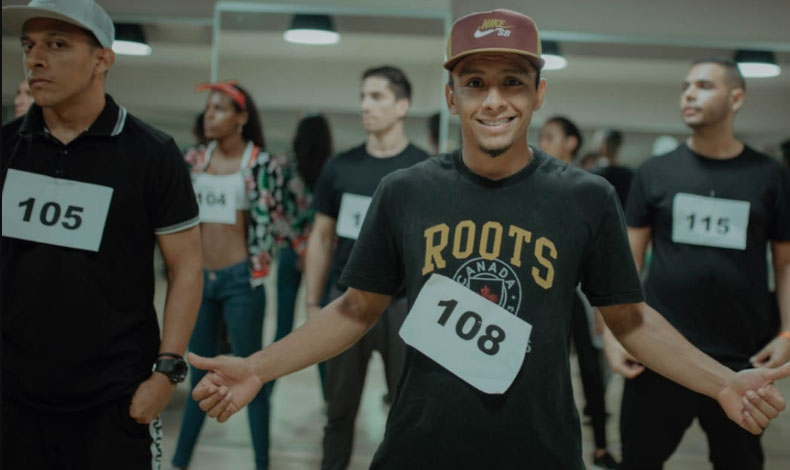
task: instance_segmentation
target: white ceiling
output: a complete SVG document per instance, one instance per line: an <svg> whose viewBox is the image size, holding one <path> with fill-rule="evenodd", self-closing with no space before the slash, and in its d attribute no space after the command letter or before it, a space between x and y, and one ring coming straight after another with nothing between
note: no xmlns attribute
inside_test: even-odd
<svg viewBox="0 0 790 470"><path fill-rule="evenodd" d="M640 159L653 136L660 133L685 134L677 108L678 89L692 59L713 55L730 55L735 48L767 47L775 51L785 72L775 79L749 80L747 103L735 125L744 138L764 148L790 135L790 30L786 24L790 14L790 0L758 0L751 2L732 0L608 0L588 1L534 0L530 1L500 0L497 5L521 10L535 18L545 38L560 39L570 65L566 70L545 72L550 91L543 111L534 116L537 124L553 114L568 114L588 132L602 126L621 128L632 135L633 159ZM288 44L281 38L291 14L223 14L220 41L219 78L236 78L253 92L263 116L266 136L286 147L299 112L321 110L330 113L339 148L364 137L358 125L358 76L367 67L387 63L402 66L413 81L414 97L409 129L416 141L425 142L424 117L443 107L443 80L444 26L441 19L430 20L405 17L427 12L447 12L455 16L491 7L491 1L453 0L305 0L279 3L282 10L305 8L347 11L334 17L343 40L336 46L313 47ZM142 21L154 52L149 58L119 57L109 77L108 89L133 112L187 142L193 116L202 108L205 97L192 91L195 85L210 78L213 0L98 0L117 21ZM9 99L22 76L17 38L3 36L3 100ZM26 2L3 0L3 6ZM365 17L350 13L364 10Z"/></svg>

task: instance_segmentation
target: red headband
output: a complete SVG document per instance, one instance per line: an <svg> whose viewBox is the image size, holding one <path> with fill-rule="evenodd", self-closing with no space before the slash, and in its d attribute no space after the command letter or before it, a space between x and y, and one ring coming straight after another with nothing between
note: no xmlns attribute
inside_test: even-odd
<svg viewBox="0 0 790 470"><path fill-rule="evenodd" d="M198 92L208 90L214 90L222 92L229 96L244 112L247 108L246 101L244 94L235 86L237 82L235 81L225 81L227 82L207 83L200 84L196 86L195 91Z"/></svg>

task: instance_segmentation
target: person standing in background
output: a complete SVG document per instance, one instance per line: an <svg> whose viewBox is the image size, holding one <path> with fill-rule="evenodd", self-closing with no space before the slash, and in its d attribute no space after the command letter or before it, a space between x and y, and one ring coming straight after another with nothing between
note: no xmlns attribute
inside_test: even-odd
<svg viewBox="0 0 790 470"><path fill-rule="evenodd" d="M277 325L274 341L281 339L293 330L297 294L305 265L306 245L315 215L312 203L313 193L321 170L333 151L332 138L329 123L323 114L311 114L304 117L299 121L292 145L293 158L283 162L285 183L284 209L289 236L278 252L277 285ZM325 381L325 367L323 363L318 363L323 398L326 400ZM273 388L275 380L266 385Z"/></svg>
<svg viewBox="0 0 790 470"><path fill-rule="evenodd" d="M258 111L251 96L234 81L199 85L197 91L208 90L209 94L204 113L204 134L209 143L196 152L187 152L185 157L192 168L193 184L200 209L204 286L203 297L193 335L189 343L189 350L196 353L217 354L222 340L221 323L225 324L234 354L244 357L261 348L266 297L263 282L270 270L276 223L282 219L283 178L279 167L265 151L265 143ZM262 389L250 404L249 421L257 470L267 469L269 464L269 389ZM187 468L205 417L194 401L188 400L186 405L172 465L177 468ZM204 373L192 367L190 377L192 386L198 383Z"/></svg>
<svg viewBox="0 0 790 470"><path fill-rule="evenodd" d="M605 387L601 362L602 357L599 348L593 343L592 335L601 333L595 332L589 326L596 323L596 314L579 287L576 288L571 311L571 338L576 349L585 402L583 410L585 415L589 417L592 427L595 444L592 460L595 468L603 470L614 470L618 464L608 450L606 427L607 415L605 401ZM539 146L544 152L572 165L583 143L582 135L575 123L563 116L556 116L548 119L540 129Z"/></svg>
<svg viewBox="0 0 790 470"><path fill-rule="evenodd" d="M625 208L625 204L633 175L633 171L620 165L620 158L619 153L623 140L622 132L612 129L604 129L596 132L593 137L593 147L599 156L594 167L589 171L603 177L613 185L618 195L621 206Z"/></svg>
<svg viewBox="0 0 790 470"><path fill-rule="evenodd" d="M19 84L17 88L17 93L13 101L14 107L14 116L19 117L26 114L31 105L35 102L29 86L27 79L23 79Z"/></svg>

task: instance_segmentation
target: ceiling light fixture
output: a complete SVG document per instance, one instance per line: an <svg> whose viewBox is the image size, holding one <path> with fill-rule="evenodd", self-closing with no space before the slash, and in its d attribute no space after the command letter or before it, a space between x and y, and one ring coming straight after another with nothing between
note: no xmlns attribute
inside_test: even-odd
<svg viewBox="0 0 790 470"><path fill-rule="evenodd" d="M318 15L296 14L293 18L290 27L284 34L284 39L289 42L301 44L320 45L326 45L335 44L340 41L340 36L336 31L331 17L327 15Z"/></svg>
<svg viewBox="0 0 790 470"><path fill-rule="evenodd" d="M755 78L765 78L774 77L780 75L781 69L777 64L775 54L769 51L747 50L738 50L735 54L735 60L738 64L738 67L744 77Z"/></svg>
<svg viewBox="0 0 790 470"><path fill-rule="evenodd" d="M152 48L146 42L143 30L141 24L119 23L115 25L115 39L111 47L115 53L123 55L146 56L152 54Z"/></svg>
<svg viewBox="0 0 790 470"><path fill-rule="evenodd" d="M541 56L545 62L543 70L559 70L567 67L568 61L561 55L558 41L542 41L542 52Z"/></svg>

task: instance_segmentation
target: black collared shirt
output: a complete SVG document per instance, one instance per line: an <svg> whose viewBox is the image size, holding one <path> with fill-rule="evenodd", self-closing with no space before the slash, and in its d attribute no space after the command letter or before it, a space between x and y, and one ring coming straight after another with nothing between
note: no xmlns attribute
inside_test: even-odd
<svg viewBox="0 0 790 470"><path fill-rule="evenodd" d="M34 105L26 115L2 127L2 183L4 190L9 169L112 188L112 196L98 251L88 251L2 236L2 364L4 397L41 409L59 411L84 409L132 393L138 384L149 376L159 346L159 330L153 303L154 286L153 259L155 235L178 232L198 224L198 209L187 170L174 139L136 119L107 96L106 105L96 121L74 140L64 145L47 132L40 107Z"/></svg>

